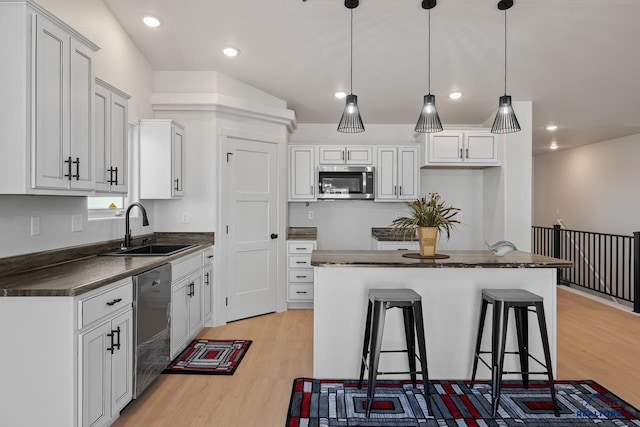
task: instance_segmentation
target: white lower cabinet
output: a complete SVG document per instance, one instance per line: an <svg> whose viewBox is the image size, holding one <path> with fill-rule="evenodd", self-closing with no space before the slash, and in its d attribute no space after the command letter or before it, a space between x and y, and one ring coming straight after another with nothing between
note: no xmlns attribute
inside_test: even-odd
<svg viewBox="0 0 640 427"><path fill-rule="evenodd" d="M98 293L79 298L77 302L79 325L78 335L79 356L78 367L80 427L93 427L109 425L118 416L120 411L132 399L133 381L133 310L132 306L133 294L132 280L129 278L99 289Z"/></svg>
<svg viewBox="0 0 640 427"><path fill-rule="evenodd" d="M288 303L308 303L313 302L313 291L314 271L310 261L312 252L317 246L316 240L289 240L287 243L287 263L288 275L287 279L288 289Z"/></svg>
<svg viewBox="0 0 640 427"><path fill-rule="evenodd" d="M396 250L415 251L419 250L419 241L380 241L372 238L371 250Z"/></svg>
<svg viewBox="0 0 640 427"><path fill-rule="evenodd" d="M131 308L114 318L105 320L97 326L79 335L81 350L81 377L82 426L98 426L109 425L111 420L116 417L122 409L132 398L133 372L133 342L132 338L133 324L133 312Z"/></svg>
<svg viewBox="0 0 640 427"><path fill-rule="evenodd" d="M172 269L170 338L171 358L175 358L203 328L206 317L212 315L212 272L213 248L208 248L202 251L189 255L172 262Z"/></svg>
<svg viewBox="0 0 640 427"><path fill-rule="evenodd" d="M203 283L203 317L205 323L211 319L213 312L213 247L212 247L202 251L203 261L202 279Z"/></svg>

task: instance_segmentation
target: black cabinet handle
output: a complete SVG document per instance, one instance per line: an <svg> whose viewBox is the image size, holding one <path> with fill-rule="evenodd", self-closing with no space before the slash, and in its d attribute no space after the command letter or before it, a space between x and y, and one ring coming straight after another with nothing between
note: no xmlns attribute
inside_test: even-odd
<svg viewBox="0 0 640 427"><path fill-rule="evenodd" d="M118 183L118 167L110 167L108 170L108 171L110 175L109 180L106 181L111 185L117 185ZM115 178L114 180L113 175L115 172Z"/></svg>
<svg viewBox="0 0 640 427"><path fill-rule="evenodd" d="M189 291L188 295L191 297L195 296L195 286L194 282L191 282L189 285Z"/></svg>
<svg viewBox="0 0 640 427"><path fill-rule="evenodd" d="M79 172L79 167L80 161L78 157L76 157L76 160L71 163L74 163L76 166L76 174L71 176L77 180L79 180L80 175Z"/></svg>
<svg viewBox="0 0 640 427"><path fill-rule="evenodd" d="M304 261L296 261L296 264L305 264L308 262Z"/></svg>
<svg viewBox="0 0 640 427"><path fill-rule="evenodd" d="M107 347L107 351L110 351L111 354L114 354L114 339L113 341L114 336L114 332L112 329L111 333L107 334L107 335L110 339L110 347Z"/></svg>
<svg viewBox="0 0 640 427"><path fill-rule="evenodd" d="M64 163L68 165L68 173L64 175L64 177L69 179L70 181L72 178L72 162L71 157L67 157L69 158L66 160L64 160Z"/></svg>
<svg viewBox="0 0 640 427"><path fill-rule="evenodd" d="M278 238L278 234L272 233L270 236L271 239L276 239Z"/></svg>
<svg viewBox="0 0 640 427"><path fill-rule="evenodd" d="M179 178L177 178L174 180L176 184L175 188L175 191L179 191Z"/></svg>
<svg viewBox="0 0 640 427"><path fill-rule="evenodd" d="M119 350L120 350L121 343L120 342L120 336L121 330L119 326L118 326L116 330L112 332L115 334L117 333L117 342L112 346L114 347Z"/></svg>
<svg viewBox="0 0 640 427"><path fill-rule="evenodd" d="M119 298L115 299L111 301L106 303L108 306L112 306L122 301L122 298Z"/></svg>
<svg viewBox="0 0 640 427"><path fill-rule="evenodd" d="M213 255L208 255L207 257L208 259L212 259L213 257Z"/></svg>
<svg viewBox="0 0 640 427"><path fill-rule="evenodd" d="M209 275L210 277L210 273L208 272L206 273L205 274L205 285L208 286L209 286L210 282Z"/></svg>
<svg viewBox="0 0 640 427"><path fill-rule="evenodd" d="M297 294L305 294L308 292L306 291L296 291Z"/></svg>
<svg viewBox="0 0 640 427"><path fill-rule="evenodd" d="M297 275L296 278L307 278L307 276L305 275Z"/></svg>

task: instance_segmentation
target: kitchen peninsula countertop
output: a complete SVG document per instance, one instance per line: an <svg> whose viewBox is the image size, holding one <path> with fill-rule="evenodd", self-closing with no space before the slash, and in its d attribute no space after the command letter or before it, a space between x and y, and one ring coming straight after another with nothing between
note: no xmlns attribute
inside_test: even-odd
<svg viewBox="0 0 640 427"><path fill-rule="evenodd" d="M53 251L48 251L8 258L0 261L12 260L25 266L25 270L0 277L0 297L25 296L77 296L121 279L129 277L170 262L186 255L200 251L214 243L213 233L157 233L150 238L157 243L187 243L197 245L191 248L170 256L100 256L94 252L98 247L100 253L109 251L102 249L111 245L107 244L95 244ZM69 254L69 261L59 261L53 265L28 268L29 264L38 265L43 258L56 259L63 257L65 253ZM84 251L84 258L73 255ZM57 254L48 257L49 252Z"/></svg>
<svg viewBox="0 0 640 427"><path fill-rule="evenodd" d="M415 234L405 233L401 231L394 230L389 227L371 227L371 235L373 239L380 241L418 241L418 240Z"/></svg>
<svg viewBox="0 0 640 427"><path fill-rule="evenodd" d="M521 251L512 251L501 257L495 256L491 250L473 250L439 251L438 253L449 255L447 259L419 259L403 257L402 254L406 251L368 250L313 250L310 264L316 267L384 267L439 268L568 268L572 266L572 262Z"/></svg>
<svg viewBox="0 0 640 427"><path fill-rule="evenodd" d="M287 230L287 240L317 240L317 227L289 227Z"/></svg>

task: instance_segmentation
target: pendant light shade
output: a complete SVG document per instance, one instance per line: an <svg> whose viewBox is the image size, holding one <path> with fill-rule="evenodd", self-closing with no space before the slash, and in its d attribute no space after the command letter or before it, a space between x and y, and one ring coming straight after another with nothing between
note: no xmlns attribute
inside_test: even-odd
<svg viewBox="0 0 640 427"><path fill-rule="evenodd" d="M347 133L357 133L364 132L365 130L357 103L357 96L353 94L353 9L357 7L360 2L357 0L345 0L345 7L350 9L351 18L350 49L351 53L350 58L350 93L346 98L346 105L338 126L338 132Z"/></svg>
<svg viewBox="0 0 640 427"><path fill-rule="evenodd" d="M352 94L351 94L346 97L346 105L337 129L339 132L348 133L355 133L364 132L364 127L357 103L357 96Z"/></svg>
<svg viewBox="0 0 640 427"><path fill-rule="evenodd" d="M424 104L414 131L421 133L430 133L443 131L443 128L435 104L435 96L431 94L424 95Z"/></svg>
<svg viewBox="0 0 640 427"><path fill-rule="evenodd" d="M505 95L499 98L499 107L491 131L493 133L501 134L508 133L512 133L520 131L521 129L511 103L511 96Z"/></svg>
<svg viewBox="0 0 640 427"><path fill-rule="evenodd" d="M415 128L415 131L421 133L431 133L443 131L443 129L437 110L435 102L435 95L430 94L430 11L436 4L436 0L422 0L422 7L428 10L428 46L429 50L428 55L428 94L424 96L424 103Z"/></svg>
<svg viewBox="0 0 640 427"><path fill-rule="evenodd" d="M505 39L504 44L504 80L505 94L499 98L499 107L491 131L493 133L500 134L513 133L521 130L520 126L512 106L511 97L507 95L506 85L507 79L507 16L506 11L513 6L513 0L502 0L498 2L498 10L504 10L504 35Z"/></svg>

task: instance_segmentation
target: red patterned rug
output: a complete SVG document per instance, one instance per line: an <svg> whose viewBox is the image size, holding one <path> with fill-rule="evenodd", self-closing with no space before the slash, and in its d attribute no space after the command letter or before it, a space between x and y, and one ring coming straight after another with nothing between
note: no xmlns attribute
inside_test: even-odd
<svg viewBox="0 0 640 427"><path fill-rule="evenodd" d="M232 375L245 355L252 341L248 340L218 340L196 339L177 357L170 364L164 371L165 374L198 374L221 375Z"/></svg>
<svg viewBox="0 0 640 427"><path fill-rule="evenodd" d="M431 381L430 386L432 413L428 413L422 385L414 388L409 381L379 380L377 384L375 397L370 416L366 418L366 381L359 390L357 380L324 380L300 378L294 380L286 427L336 427L340 426L377 427L524 427L572 427L594 425L606 427L640 426L639 411L593 381L556 381L556 392L560 413L559 417L555 416L547 383L543 381L531 381L528 389L523 388L519 381L503 381L500 409L496 418L491 417L490 383L486 381L477 382L473 389L469 387L469 381Z"/></svg>

